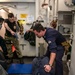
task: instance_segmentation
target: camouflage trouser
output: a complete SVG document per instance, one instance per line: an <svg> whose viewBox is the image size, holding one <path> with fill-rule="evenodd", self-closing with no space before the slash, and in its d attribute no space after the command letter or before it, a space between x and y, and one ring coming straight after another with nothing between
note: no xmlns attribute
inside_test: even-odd
<svg viewBox="0 0 75 75"><path fill-rule="evenodd" d="M9 37L5 36L5 40L7 40L12 41L12 42L16 49L16 53L19 58L22 58L22 56L21 52L19 48L19 42L16 38L12 37ZM7 47L8 57L11 58L13 57L12 46L12 44L6 44Z"/></svg>

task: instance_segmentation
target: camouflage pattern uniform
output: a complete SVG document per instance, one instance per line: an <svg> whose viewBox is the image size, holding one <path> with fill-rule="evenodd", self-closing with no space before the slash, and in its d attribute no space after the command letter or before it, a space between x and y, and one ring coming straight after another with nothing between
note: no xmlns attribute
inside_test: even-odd
<svg viewBox="0 0 75 75"><path fill-rule="evenodd" d="M8 57L11 58L13 57L12 46L12 44L14 45L16 49L16 53L19 58L22 58L22 56L21 52L19 48L19 43L17 34L16 36L11 34L6 28L5 40L11 41L12 43L11 45L11 43L7 44L6 43L8 53ZM15 20L12 24L8 19L5 21L7 23L10 29L16 33L17 31L17 26L15 22Z"/></svg>
<svg viewBox="0 0 75 75"><path fill-rule="evenodd" d="M12 46L13 45L14 45L16 49L16 53L19 58L22 58L22 56L21 52L19 48L19 42L16 38L12 37L5 36L5 39L9 41L11 41L11 43L7 44L6 43L8 53L8 57L11 58L13 57Z"/></svg>

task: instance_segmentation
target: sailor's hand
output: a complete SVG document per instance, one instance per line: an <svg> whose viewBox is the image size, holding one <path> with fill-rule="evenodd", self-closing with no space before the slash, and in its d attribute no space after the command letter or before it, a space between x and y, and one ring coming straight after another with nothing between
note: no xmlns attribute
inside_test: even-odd
<svg viewBox="0 0 75 75"><path fill-rule="evenodd" d="M51 66L47 65L45 65L44 68L46 72L50 72L51 70Z"/></svg>
<svg viewBox="0 0 75 75"><path fill-rule="evenodd" d="M15 35L15 32L13 31L10 32L12 33L10 34Z"/></svg>

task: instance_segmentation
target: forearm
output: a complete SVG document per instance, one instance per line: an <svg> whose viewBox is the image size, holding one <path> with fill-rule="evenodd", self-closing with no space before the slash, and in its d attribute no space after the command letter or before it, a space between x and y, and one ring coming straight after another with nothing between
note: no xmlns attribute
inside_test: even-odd
<svg viewBox="0 0 75 75"><path fill-rule="evenodd" d="M44 64L44 68L46 72L50 72L54 62L56 55L56 53L51 53L50 55L50 59L49 64L45 65Z"/></svg>
<svg viewBox="0 0 75 75"><path fill-rule="evenodd" d="M56 55L56 53L51 53L50 57L50 61L49 62L50 66L52 66L54 62Z"/></svg>
<svg viewBox="0 0 75 75"><path fill-rule="evenodd" d="M5 27L10 33L12 31L9 26L5 23Z"/></svg>
<svg viewBox="0 0 75 75"><path fill-rule="evenodd" d="M4 25L7 30L13 35L16 33L13 31L12 30L7 24L6 22Z"/></svg>

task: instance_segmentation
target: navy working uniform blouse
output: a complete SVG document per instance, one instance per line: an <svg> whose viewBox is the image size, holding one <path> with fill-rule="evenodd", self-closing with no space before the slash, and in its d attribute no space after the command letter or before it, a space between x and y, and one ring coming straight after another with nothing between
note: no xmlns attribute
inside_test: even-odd
<svg viewBox="0 0 75 75"><path fill-rule="evenodd" d="M49 57L50 57L50 53L56 53L57 47L57 46L61 46L59 45L63 46L60 44L65 41L66 41L66 40L61 33L60 34L57 30L50 28L46 28L46 32L43 38L45 39L45 40L48 44L48 46L47 51L45 55Z"/></svg>

